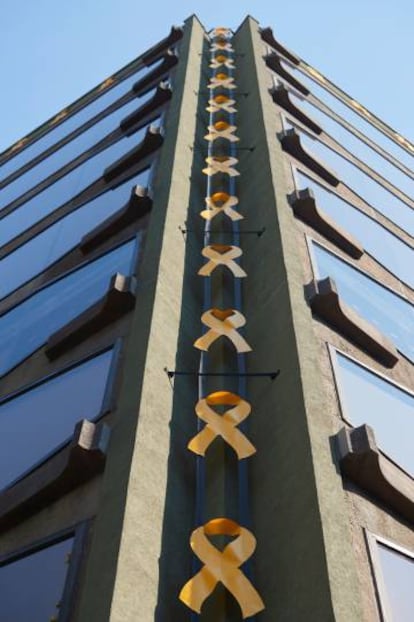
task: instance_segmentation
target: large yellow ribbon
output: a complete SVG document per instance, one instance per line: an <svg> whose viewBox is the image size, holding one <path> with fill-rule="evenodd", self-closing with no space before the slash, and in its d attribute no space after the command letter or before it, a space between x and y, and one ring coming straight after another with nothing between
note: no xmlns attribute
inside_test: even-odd
<svg viewBox="0 0 414 622"><path fill-rule="evenodd" d="M206 110L213 113L224 111L228 113L234 113L238 111L234 106L235 100L230 98L225 95L218 95L208 101L209 105Z"/></svg>
<svg viewBox="0 0 414 622"><path fill-rule="evenodd" d="M243 620L261 612L265 607L260 595L249 580L240 569L240 566L248 560L254 552L256 547L256 539L251 532L234 521L226 518L217 518L194 530L191 535L190 544L193 551L204 565L200 571L184 585L179 595L180 600L193 611L200 613L203 604L216 587L217 583L221 582L237 601L241 609ZM226 545L222 551L215 547L206 536L234 536L236 539Z"/></svg>
<svg viewBox="0 0 414 622"><path fill-rule="evenodd" d="M213 244L207 246L202 249L202 255L210 260L198 271L198 275L203 276L210 276L217 266L223 265L229 269L236 278L242 278L247 276L246 272L233 260L240 257L243 253L242 249L236 246L230 245Z"/></svg>
<svg viewBox="0 0 414 622"><path fill-rule="evenodd" d="M237 136L234 136L234 132L237 130L237 126L231 125L225 121L218 121L212 125L208 126L209 133L203 137L210 142L220 138L228 140L231 142L236 142L240 140Z"/></svg>
<svg viewBox="0 0 414 622"><path fill-rule="evenodd" d="M230 77L226 74L222 73L219 73L215 76L211 77L208 86L209 89L222 88L229 89L231 90L237 88L234 82L234 78Z"/></svg>
<svg viewBox="0 0 414 622"><path fill-rule="evenodd" d="M235 210L232 208L239 203L237 196L231 195L224 192L216 192L212 196L205 199L207 207L206 210L201 211L200 216L206 220L211 220L220 213L223 213L233 221L237 221L245 218Z"/></svg>
<svg viewBox="0 0 414 622"><path fill-rule="evenodd" d="M210 330L199 338L194 343L194 347L204 351L208 351L210 345L216 341L219 337L223 336L229 339L233 343L238 353L246 353L252 350L246 341L237 331L238 328L243 327L246 323L245 317L239 311L232 309L220 310L222 309L212 308L202 314L201 319L202 323L210 329Z"/></svg>
<svg viewBox="0 0 414 622"><path fill-rule="evenodd" d="M205 159L205 160L208 165L207 167L203 169L203 173L209 176L212 176L218 173L223 173L227 174L231 177L241 175L233 166L238 163L238 159L234 157L222 156L212 156Z"/></svg>
<svg viewBox="0 0 414 622"><path fill-rule="evenodd" d="M211 67L209 68L217 68L223 66L224 66L230 69L234 69L234 60L224 55L219 55L215 57L214 57L211 62L209 66Z"/></svg>
<svg viewBox="0 0 414 622"><path fill-rule="evenodd" d="M251 411L251 407L249 403L236 394L226 391L219 391L210 394L205 398L198 401L195 407L195 410L198 417L207 424L188 444L188 449L198 455L204 456L208 448L217 436L221 436L234 450L237 454L239 460L250 457L256 452L256 448L236 426L237 426L248 417ZM214 411L210 406L230 406L234 406L222 415Z"/></svg>

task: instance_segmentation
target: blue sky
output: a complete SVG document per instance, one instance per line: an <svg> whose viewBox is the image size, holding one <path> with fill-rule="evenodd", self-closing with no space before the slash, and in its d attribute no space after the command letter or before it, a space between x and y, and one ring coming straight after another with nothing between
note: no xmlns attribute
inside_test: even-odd
<svg viewBox="0 0 414 622"><path fill-rule="evenodd" d="M414 46L412 32L414 5L411 0L349 0L345 2L322 0L259 0L254 3L243 0L216 3L155 0L145 3L139 0L72 0L66 3L53 0L2 0L0 9L2 76L3 96L0 100L0 117L2 121L0 152L138 55L166 34L172 24L179 24L192 13L196 13L207 29L221 24L235 29L247 14L251 14L264 26L270 25L280 40L395 128L412 139L414 135L412 108L414 88L410 67Z"/></svg>

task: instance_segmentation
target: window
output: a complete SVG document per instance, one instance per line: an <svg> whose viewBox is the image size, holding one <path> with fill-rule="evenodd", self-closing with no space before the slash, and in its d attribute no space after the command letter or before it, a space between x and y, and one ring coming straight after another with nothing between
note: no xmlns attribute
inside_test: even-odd
<svg viewBox="0 0 414 622"><path fill-rule="evenodd" d="M367 534L370 552L373 564L379 597L382 616L385 622L411 622L413 618L413 600L412 593L414 581L414 553L403 549L372 534Z"/></svg>
<svg viewBox="0 0 414 622"><path fill-rule="evenodd" d="M1 209L40 183L86 151L92 148L109 134L118 128L121 120L139 108L149 99L153 98L154 90L141 100L134 97L130 102L105 117L33 167L6 186L0 192L1 201L0 208Z"/></svg>
<svg viewBox="0 0 414 622"><path fill-rule="evenodd" d="M410 197L414 196L414 180L394 166L362 141L334 120L311 104L309 101L300 99L291 93L290 95L291 99L295 105L318 123L322 129L356 157L381 175Z"/></svg>
<svg viewBox="0 0 414 622"><path fill-rule="evenodd" d="M304 149L313 155L329 168L333 169L338 178L372 206L387 217L396 224L411 235L414 235L414 211L378 184L355 166L337 154L317 140L313 140L300 131L301 142Z"/></svg>
<svg viewBox="0 0 414 622"><path fill-rule="evenodd" d="M30 552L25 556L0 565L0 619L6 622L45 622L58 618L61 601L67 577L74 540L73 536L64 540L36 551Z"/></svg>
<svg viewBox="0 0 414 622"><path fill-rule="evenodd" d="M81 192L87 187L102 176L104 169L135 147L143 140L147 128L142 128L140 131L127 138L123 138L103 151L87 160L41 192L0 220L0 246L5 244Z"/></svg>
<svg viewBox="0 0 414 622"><path fill-rule="evenodd" d="M412 447L412 440L414 436L414 395L413 395L336 351L333 355L334 367L343 416L355 427L367 424L373 428L378 446L385 453L414 477L414 455Z"/></svg>
<svg viewBox="0 0 414 622"><path fill-rule="evenodd" d="M72 320L105 295L112 275L119 272L129 276L135 254L136 244L135 240L131 240L89 263L78 268L48 285L12 309L0 318L0 340L2 347L0 354L0 375L5 374L46 342L49 336Z"/></svg>
<svg viewBox="0 0 414 622"><path fill-rule="evenodd" d="M32 144L12 158L0 165L0 176L1 180L23 166L75 130L76 130L102 112L129 91L138 79L140 79L145 72L153 70L156 66L162 62L162 59L149 68L143 67L121 82L112 88L103 92L103 94L72 115L66 120L42 136Z"/></svg>
<svg viewBox="0 0 414 622"><path fill-rule="evenodd" d="M124 183L113 190L109 190L70 214L63 218L4 258L0 260L0 298L4 297L47 268L76 246L80 241L82 237L124 206L128 200L133 186L137 185L148 186L149 168L135 178Z"/></svg>
<svg viewBox="0 0 414 622"><path fill-rule="evenodd" d="M414 250L372 219L342 200L336 195L328 191L298 170L297 177L301 189L308 187L313 191L317 205L326 213L341 227L357 238L362 244L365 250L369 253L379 262L411 287L414 287L414 275L412 267L414 260Z"/></svg>
<svg viewBox="0 0 414 622"><path fill-rule="evenodd" d="M354 268L315 242L312 242L312 248L317 268L317 278L321 279L329 276L334 279L341 299L352 308L363 318L376 327L379 331L392 340L399 350L414 362L414 345L412 337L414 333L414 308L410 303Z"/></svg>
<svg viewBox="0 0 414 622"><path fill-rule="evenodd" d="M0 489L7 487L45 459L72 436L75 424L82 419L96 420L103 412L110 372L114 357L111 349L51 378L46 379L15 395L7 397L0 402Z"/></svg>
<svg viewBox="0 0 414 622"><path fill-rule="evenodd" d="M400 161L412 169L414 160L412 156L370 123L366 121L356 113L317 83L300 71L289 64L282 61L282 65L315 96L350 123L373 140L384 149Z"/></svg>

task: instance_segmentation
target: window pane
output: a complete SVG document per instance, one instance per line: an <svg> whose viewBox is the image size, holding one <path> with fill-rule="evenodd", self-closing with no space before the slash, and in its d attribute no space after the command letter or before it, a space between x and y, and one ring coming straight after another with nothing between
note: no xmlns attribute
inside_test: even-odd
<svg viewBox="0 0 414 622"><path fill-rule="evenodd" d="M144 186L148 185L149 168L135 178L126 182L115 189L106 192L59 221L0 261L0 298L4 297L44 270L77 245L83 236L121 208L128 201L132 187L137 184Z"/></svg>
<svg viewBox="0 0 414 622"><path fill-rule="evenodd" d="M117 248L92 262L87 264L39 291L0 318L0 340L2 347L0 354L0 374L4 374L45 343L49 336L81 313L94 303L106 293L111 276L118 272L128 275L131 271L131 264L136 244L134 240Z"/></svg>
<svg viewBox="0 0 414 622"><path fill-rule="evenodd" d="M414 561L391 549L378 543L378 548L382 572L384 577L387 595L391 610L393 622L412 622L413 618L413 598L414 572Z"/></svg>
<svg viewBox="0 0 414 622"><path fill-rule="evenodd" d="M0 166L0 178L3 179L21 167L85 123L89 121L95 116L103 111L130 90L136 81L141 78L144 73L155 68L160 60L149 69L144 67L108 91L70 117L54 129L50 131L20 153Z"/></svg>
<svg viewBox="0 0 414 622"><path fill-rule="evenodd" d="M391 339L401 352L414 361L414 343L412 337L414 333L414 307L409 303L352 267L318 245L313 242L313 247L320 278L329 276L333 278L337 286L341 299L385 335Z"/></svg>
<svg viewBox="0 0 414 622"><path fill-rule="evenodd" d="M301 138L301 142L305 150L312 154L329 168L333 169L338 179L348 186L361 197L377 210L410 234L414 236L414 211L379 185L379 184L369 177L355 166L334 152L317 140L313 140L300 131Z"/></svg>
<svg viewBox="0 0 414 622"><path fill-rule="evenodd" d="M316 108L306 100L303 100L291 94L290 96L295 105L302 110L317 122L324 131L335 139L344 147L363 162L381 175L410 197L414 196L414 180L394 166L380 155L334 120Z"/></svg>
<svg viewBox="0 0 414 622"><path fill-rule="evenodd" d="M1 201L0 208L1 209L40 183L86 151L90 149L107 135L118 128L121 120L139 108L149 99L153 96L153 91L140 100L136 98L126 104L94 125L45 159L9 184L3 188L0 192Z"/></svg>
<svg viewBox="0 0 414 622"><path fill-rule="evenodd" d="M412 169L414 165L414 159L411 155L383 134L372 125L324 89L311 79L306 76L300 71L295 69L286 63L282 63L287 70L306 87L310 92L362 132L368 136L383 148L407 166Z"/></svg>
<svg viewBox="0 0 414 622"><path fill-rule="evenodd" d="M0 404L0 490L9 485L42 460L72 436L75 424L82 419L93 420L100 416L112 358L113 351L109 350L11 399Z"/></svg>
<svg viewBox="0 0 414 622"><path fill-rule="evenodd" d="M7 622L48 622L54 616L58 617L58 604L62 597L68 569L68 561L73 545L73 538L68 538L62 542L50 546L16 561L0 567L0 619Z"/></svg>
<svg viewBox="0 0 414 622"><path fill-rule="evenodd" d="M378 446L392 459L408 472L414 476L414 455L412 447L412 440L414 436L414 397L342 355L337 354L337 359L339 374L339 385L344 403L342 404L344 416L356 427L367 423L373 428Z"/></svg>
<svg viewBox="0 0 414 622"><path fill-rule="evenodd" d="M0 220L0 246L5 244L78 194L95 181L101 177L105 169L119 158L138 145L144 137L147 128L143 129L128 138L123 138L87 161L29 200L21 206Z"/></svg>
<svg viewBox="0 0 414 622"><path fill-rule="evenodd" d="M310 187L314 193L317 205L333 219L340 226L358 239L362 244L365 250L403 281L414 288L414 273L412 267L414 260L414 250L373 220L319 185L302 173L298 172L298 179L300 188Z"/></svg>

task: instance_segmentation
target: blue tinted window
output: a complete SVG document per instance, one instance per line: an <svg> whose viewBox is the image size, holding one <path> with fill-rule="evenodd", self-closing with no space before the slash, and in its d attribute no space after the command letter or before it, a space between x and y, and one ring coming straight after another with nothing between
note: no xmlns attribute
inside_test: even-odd
<svg viewBox="0 0 414 622"><path fill-rule="evenodd" d="M0 404L0 489L8 486L41 461L72 436L75 424L82 419L95 420L101 413L113 352L110 350L81 364L76 367Z"/></svg>
<svg viewBox="0 0 414 622"><path fill-rule="evenodd" d="M119 186L113 190L109 190L59 221L0 261L0 298L5 296L44 270L77 245L83 236L125 205L129 198L132 187L138 185L146 186L148 182L149 168L136 177Z"/></svg>
<svg viewBox="0 0 414 622"><path fill-rule="evenodd" d="M106 91L99 97L57 126L14 157L0 166L0 178L3 179L24 165L50 147L103 111L130 90L136 81L141 78L143 73L153 70L161 61L159 61L149 69L144 67L111 89Z"/></svg>
<svg viewBox="0 0 414 622"><path fill-rule="evenodd" d="M14 308L0 318L0 340L2 347L0 354L0 374L4 374L45 343L50 335L54 333L97 301L106 293L112 275L118 272L128 275L131 271L131 265L136 245L135 241L131 241L74 271L36 293Z"/></svg>
<svg viewBox="0 0 414 622"><path fill-rule="evenodd" d="M301 142L303 146L309 153L313 155L329 168L333 170L338 178L377 210L410 234L414 236L414 210L413 210L391 194L355 166L334 152L317 140L311 139L301 132Z"/></svg>
<svg viewBox="0 0 414 622"><path fill-rule="evenodd" d="M5 217L0 220L0 247L49 214L70 199L74 197L95 181L101 177L104 172L105 168L109 166L139 144L144 138L146 127L128 138L123 138L70 172L51 185Z"/></svg>
<svg viewBox="0 0 414 622"><path fill-rule="evenodd" d="M412 267L414 263L414 250L389 232L383 227L367 216L351 206L332 193L327 191L305 175L298 173L298 177L300 188L310 187L314 193L317 205L333 219L337 224L356 237L362 244L365 250L403 281L414 288L414 272Z"/></svg>
<svg viewBox="0 0 414 622"><path fill-rule="evenodd" d="M313 94L334 111L361 131L372 139L380 146L407 166L412 168L414 164L414 160L412 156L377 129L340 101L311 79L306 76L301 72L286 63L282 63L288 71L298 79Z"/></svg>
<svg viewBox="0 0 414 622"><path fill-rule="evenodd" d="M385 586L387 602L392 618L389 622L412 622L413 618L413 602L414 568L414 561L411 557L407 557L396 551L388 547L378 543L378 550L380 563Z"/></svg>
<svg viewBox="0 0 414 622"><path fill-rule="evenodd" d="M118 128L121 120L131 113L138 109L146 101L153 96L152 92L140 100L136 98L126 104L91 127L87 130L43 160L38 164L0 190L0 209L1 209L43 181L48 177L89 149L90 149L107 135Z"/></svg>
<svg viewBox="0 0 414 622"><path fill-rule="evenodd" d="M323 130L334 138L345 148L358 158L365 164L373 169L410 197L414 195L414 180L393 165L355 136L334 120L319 110L307 101L291 95L292 101L301 109L318 123Z"/></svg>
<svg viewBox="0 0 414 622"><path fill-rule="evenodd" d="M62 597L68 570L70 556L73 546L73 538L69 538L61 542L48 547L0 567L0 619L5 622L47 622L58 617L59 611L58 605Z"/></svg>
<svg viewBox="0 0 414 622"><path fill-rule="evenodd" d="M378 446L392 459L408 472L414 476L414 455L412 447L412 440L414 436L414 397L342 355L337 354L339 377L338 378L344 416L356 427L367 424L373 428Z"/></svg>
<svg viewBox="0 0 414 622"><path fill-rule="evenodd" d="M352 267L318 245L313 242L313 247L320 279L329 276L333 278L337 286L341 299L385 335L391 339L401 352L414 361L414 343L412 337L414 333L414 307L409 303Z"/></svg>

